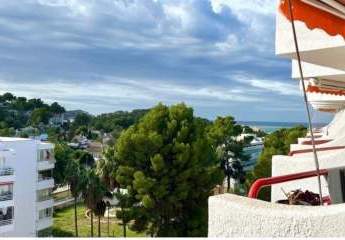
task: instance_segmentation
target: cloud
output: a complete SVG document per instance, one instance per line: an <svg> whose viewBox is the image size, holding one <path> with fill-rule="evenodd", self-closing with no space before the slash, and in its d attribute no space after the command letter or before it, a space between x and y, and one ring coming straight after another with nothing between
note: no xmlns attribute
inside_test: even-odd
<svg viewBox="0 0 345 240"><path fill-rule="evenodd" d="M274 55L274 18L276 1L265 0L98 0L14 0L1 2L0 9L0 84L2 92L12 91L16 94L31 97L39 97L52 101L61 101L69 108L81 108L94 113L151 106L160 101L171 103L183 101L193 106L199 115L211 118L220 114L231 114L243 120L267 118L274 118L276 113L262 115L262 109L277 109L298 103L298 86L290 78L290 65L288 61L279 59ZM296 111L288 117L292 119L301 118Z"/></svg>

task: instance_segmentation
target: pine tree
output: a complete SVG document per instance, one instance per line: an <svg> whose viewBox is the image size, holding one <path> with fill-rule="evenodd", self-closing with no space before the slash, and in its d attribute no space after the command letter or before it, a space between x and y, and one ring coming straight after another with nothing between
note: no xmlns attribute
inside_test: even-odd
<svg viewBox="0 0 345 240"><path fill-rule="evenodd" d="M193 115L193 110L183 104L179 104L169 107L159 104L147 114L135 125L123 132L117 142L118 164L118 169L116 173L116 180L122 187L128 190L128 201L133 202L130 208L134 223L133 230L145 230L152 235L160 237L171 236L207 236L207 201L212 189L223 180L223 175L219 167L220 163L218 162L210 142L206 135L205 129Z"/></svg>

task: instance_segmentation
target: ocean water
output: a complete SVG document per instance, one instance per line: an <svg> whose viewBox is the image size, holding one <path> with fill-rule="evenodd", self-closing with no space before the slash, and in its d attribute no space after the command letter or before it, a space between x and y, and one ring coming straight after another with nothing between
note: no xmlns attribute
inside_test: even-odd
<svg viewBox="0 0 345 240"><path fill-rule="evenodd" d="M291 128L298 125L302 125L306 127L309 125L307 123L291 122L268 122L246 121L239 121L238 123L242 125L246 125L252 127L258 128L267 133L271 133L279 129L284 128ZM253 148L249 149L244 149L245 153L250 156L250 160L244 165L245 170L248 171L252 170L256 164L257 160L261 153L263 149L263 145L262 147ZM313 124L313 127L319 128L324 126L327 124L321 123L315 123L317 124Z"/></svg>
<svg viewBox="0 0 345 240"><path fill-rule="evenodd" d="M258 128L267 133L271 133L279 129L284 128L291 128L298 125L302 125L306 127L309 125L307 123L297 122L278 122L258 121L239 121L238 123L242 125L246 125L251 127L255 127ZM322 127L326 125L325 123L313 123L313 127L320 128L318 127Z"/></svg>

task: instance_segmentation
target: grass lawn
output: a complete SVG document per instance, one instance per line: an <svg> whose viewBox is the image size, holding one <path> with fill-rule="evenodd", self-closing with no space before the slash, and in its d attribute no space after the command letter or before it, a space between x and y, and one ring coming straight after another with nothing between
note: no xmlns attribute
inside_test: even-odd
<svg viewBox="0 0 345 240"><path fill-rule="evenodd" d="M54 213L53 236L56 237L73 237L75 232L74 227L74 207L72 206L63 209L57 210ZM90 237L90 219L85 216L86 209L82 203L80 203L77 208L78 214L78 229L79 237ZM122 226L118 225L118 220L110 217L110 237L123 237L123 233ZM101 218L101 232L102 237L108 237L107 228L107 218ZM145 233L137 233L127 229L127 237L145 237ZM97 236L98 232L98 222L96 217L94 217L94 236Z"/></svg>

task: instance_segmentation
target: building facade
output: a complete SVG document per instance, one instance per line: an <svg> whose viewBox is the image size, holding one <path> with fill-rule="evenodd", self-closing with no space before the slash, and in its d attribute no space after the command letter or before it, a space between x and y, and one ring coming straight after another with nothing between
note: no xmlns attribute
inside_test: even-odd
<svg viewBox="0 0 345 240"><path fill-rule="evenodd" d="M209 198L209 236L214 237L345 237L344 223L345 219L345 77L345 0L280 0L277 7L276 22L276 55L290 59L292 63L292 78L298 80L297 85L302 83L292 25L292 20L295 26L308 104L318 111L333 113L334 118L328 125L320 129L309 129L309 133L305 137L298 139L298 143L290 145L290 151L288 155L277 155L272 157L272 177L259 179L252 185L247 197L238 196L231 194L218 195ZM287 199L286 193L297 189L319 193L319 188L316 167L311 138L311 131L313 132L320 170L323 205L309 206L278 204ZM262 201L257 199L257 195L261 188L267 186L271 186L271 202Z"/></svg>
<svg viewBox="0 0 345 240"><path fill-rule="evenodd" d="M53 145L49 143L43 143L36 140L16 138L0 138L0 236L7 237L23 237L50 236L52 224L53 205L52 190L54 186L54 182L52 172L55 163L53 151Z"/></svg>

